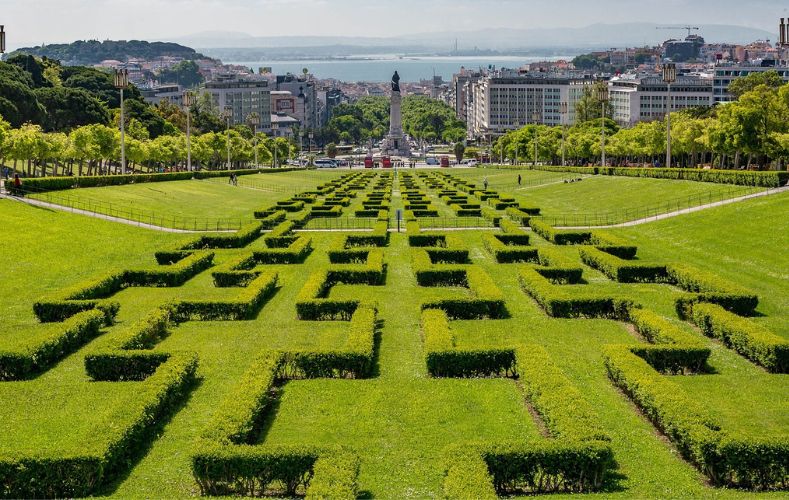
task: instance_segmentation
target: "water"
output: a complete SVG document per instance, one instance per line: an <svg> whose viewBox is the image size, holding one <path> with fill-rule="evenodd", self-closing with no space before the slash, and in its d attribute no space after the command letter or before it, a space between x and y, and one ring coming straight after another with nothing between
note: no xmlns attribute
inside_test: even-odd
<svg viewBox="0 0 789 500"><path fill-rule="evenodd" d="M320 79L333 78L341 81L352 82L362 81L369 82L389 82L393 73L397 69L403 82L417 82L423 79L431 79L433 75L442 76L445 81L450 81L453 74L458 73L461 67L468 69L476 69L493 65L497 67L517 68L529 63L545 60L572 59L572 56L534 57L499 56L495 57L412 57L408 56L401 58L396 56L386 57L377 56L368 58L359 58L336 60L248 61L225 63L250 67L256 71L260 67L271 67L274 74L281 75L289 72L300 75L303 68L307 68L314 76Z"/></svg>

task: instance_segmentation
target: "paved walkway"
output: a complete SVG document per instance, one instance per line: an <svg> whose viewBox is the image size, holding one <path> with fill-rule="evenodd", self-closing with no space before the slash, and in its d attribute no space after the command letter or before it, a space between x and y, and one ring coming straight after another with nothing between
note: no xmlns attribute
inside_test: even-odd
<svg viewBox="0 0 789 500"><path fill-rule="evenodd" d="M774 188L747 195L687 208L666 213L617 224L597 226L557 226L557 228L564 229L600 229L630 227L661 220L671 218L712 208L722 206L747 200L766 196L789 192L789 186L785 186L780 188Z"/></svg>

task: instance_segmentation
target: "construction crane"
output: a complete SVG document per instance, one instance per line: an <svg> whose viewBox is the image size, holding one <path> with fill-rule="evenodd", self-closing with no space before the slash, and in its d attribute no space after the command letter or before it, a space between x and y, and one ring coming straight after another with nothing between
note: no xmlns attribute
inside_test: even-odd
<svg viewBox="0 0 789 500"><path fill-rule="evenodd" d="M688 32L688 37L690 37L692 32L690 31L695 30L697 31L701 29L699 27L689 26L664 26L662 27L658 27L655 29L660 30L687 30Z"/></svg>

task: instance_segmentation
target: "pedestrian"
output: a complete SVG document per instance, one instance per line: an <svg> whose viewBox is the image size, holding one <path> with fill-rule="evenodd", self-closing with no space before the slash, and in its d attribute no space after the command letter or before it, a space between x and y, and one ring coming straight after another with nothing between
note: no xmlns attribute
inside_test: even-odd
<svg viewBox="0 0 789 500"><path fill-rule="evenodd" d="M14 190L16 194L20 194L21 186L22 184L18 173L15 173L14 178L13 185L14 183Z"/></svg>
<svg viewBox="0 0 789 500"><path fill-rule="evenodd" d="M518 186L521 186L522 180L522 178L520 174L518 174L517 179Z"/></svg>
<svg viewBox="0 0 789 500"><path fill-rule="evenodd" d="M487 177L484 177L483 182L484 189L487 190L488 188L488 181Z"/></svg>

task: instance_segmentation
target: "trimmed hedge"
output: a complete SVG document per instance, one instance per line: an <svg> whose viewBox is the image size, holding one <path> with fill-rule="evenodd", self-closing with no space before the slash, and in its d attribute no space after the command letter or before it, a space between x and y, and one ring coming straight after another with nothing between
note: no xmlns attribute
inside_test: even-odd
<svg viewBox="0 0 789 500"><path fill-rule="evenodd" d="M711 352L700 340L668 320L649 310L634 307L628 311L628 321L632 323L638 332L649 342L656 345L647 346L641 345L630 348L632 352L644 359L656 370L663 373L697 373L704 369Z"/></svg>
<svg viewBox="0 0 789 500"><path fill-rule="evenodd" d="M243 248L260 237L265 222L258 220L242 226L236 233L204 235L181 247L181 250L210 249L220 249Z"/></svg>
<svg viewBox="0 0 789 500"><path fill-rule="evenodd" d="M522 289L536 301L550 317L565 318L594 318L617 319L626 318L632 302L627 300L613 297L597 296L578 293L568 293L563 285L554 285L541 273L545 272L550 273L551 269L543 269L531 267L522 267L519 272L519 279Z"/></svg>
<svg viewBox="0 0 789 500"><path fill-rule="evenodd" d="M579 252L582 261L591 267L600 271L612 280L622 283L660 283L668 281L668 275L665 265L653 265L634 262L624 260L616 256L593 247L582 247Z"/></svg>
<svg viewBox="0 0 789 500"><path fill-rule="evenodd" d="M629 260L635 258L637 251L637 247L631 244L625 240L607 232L601 231L593 231L591 235L591 244L595 246L598 250L614 255L622 259Z"/></svg>
<svg viewBox="0 0 789 500"><path fill-rule="evenodd" d="M434 377L487 377L492 375L501 376L515 376L515 354L514 349L456 349L454 338L449 327L449 321L445 312L437 309L423 310L421 320L425 349L425 356L428 373Z"/></svg>
<svg viewBox="0 0 789 500"><path fill-rule="evenodd" d="M263 240L266 247L274 249L279 248L286 248L296 241L297 237L292 233L296 225L291 221L285 221L276 226L269 232L264 235Z"/></svg>
<svg viewBox="0 0 789 500"><path fill-rule="evenodd" d="M500 496L553 493L577 493L594 491L601 488L610 470L614 468L613 452L607 444L596 442L526 442L453 445L445 451L446 463L445 470L444 491L446 498L493 498Z"/></svg>
<svg viewBox="0 0 789 500"><path fill-rule="evenodd" d="M690 318L702 331L705 335L719 339L725 344L750 360L764 367L772 373L789 373L789 342L752 321L729 312L717 305L700 303L693 306Z"/></svg>
<svg viewBox="0 0 789 500"><path fill-rule="evenodd" d="M158 368L170 358L170 354L156 351L113 350L115 351L100 351L88 354L85 358L85 368L88 375L95 381L108 381L112 382L125 381L142 381L153 375Z"/></svg>
<svg viewBox="0 0 789 500"><path fill-rule="evenodd" d="M752 315L758 305L758 297L750 292L715 275L684 264L671 264L666 267L671 283L693 294L678 298L676 302L677 314L684 319L689 318L694 303L707 302L717 304L730 311L743 316Z"/></svg>
<svg viewBox="0 0 789 500"><path fill-rule="evenodd" d="M603 428L596 412L579 391L572 384L551 359L546 350L537 344L517 349L517 369L526 397L539 415L553 438L569 441L611 441Z"/></svg>
<svg viewBox="0 0 789 500"><path fill-rule="evenodd" d="M565 245L590 244L592 236L590 231L576 230L558 230L541 220L533 218L528 222L533 231L545 239L557 245Z"/></svg>
<svg viewBox="0 0 789 500"><path fill-rule="evenodd" d="M100 310L89 310L75 315L68 319L47 337L41 339L18 350L0 350L0 381L21 380L29 378L45 370L58 361L99 335L101 326L104 324L105 316Z"/></svg>
<svg viewBox="0 0 789 500"><path fill-rule="evenodd" d="M778 187L786 185L789 180L789 172L783 171L753 171L671 168L643 168L621 167L571 167L549 166L537 166L536 169L557 172L566 172L590 175L611 175L620 176L686 180L704 182L762 187Z"/></svg>
<svg viewBox="0 0 789 500"><path fill-rule="evenodd" d="M197 179L204 179L222 177L228 177L233 174L238 175L248 175L271 172L280 173L296 170L290 168L286 169L266 170L255 169L235 170L200 171L165 173L96 176L24 178L21 191L40 192L45 192L79 188L113 186L140 183L147 183ZM13 190L11 194L20 194Z"/></svg>
<svg viewBox="0 0 789 500"><path fill-rule="evenodd" d="M386 247L389 243L389 230L388 217L387 220L376 222L371 233L355 234L351 234L346 237L344 246L345 248L364 247Z"/></svg>
<svg viewBox="0 0 789 500"><path fill-rule="evenodd" d="M475 298L443 299L422 303L422 310L431 309L441 309L452 319L502 319L510 316L506 307L503 294L490 277L483 269L472 265L465 268L467 285Z"/></svg>
<svg viewBox="0 0 789 500"><path fill-rule="evenodd" d="M235 300L177 301L166 306L171 313L174 320L180 322L191 320L212 321L233 321L253 319L262 306L277 291L278 277L276 272L266 271L249 283L247 287L243 288Z"/></svg>
<svg viewBox="0 0 789 500"><path fill-rule="evenodd" d="M265 212L255 212L255 217L261 219L262 225L261 229L266 230L271 229L278 225L286 220L287 216L286 212L282 210L278 210L264 216ZM262 215L262 217L258 216Z"/></svg>
<svg viewBox="0 0 789 500"><path fill-rule="evenodd" d="M532 218L532 215L519 209L518 207L510 207L506 208L505 213L508 217L520 225L520 226L527 227L529 226Z"/></svg>
<svg viewBox="0 0 789 500"><path fill-rule="evenodd" d="M136 397L128 402L109 418L108 422L129 422L129 425L114 425L101 429L107 448L81 454L35 453L0 454L0 496L11 498L85 497L95 494L129 468L143 450L147 447L156 424L165 420L193 387L197 365L196 355L181 353L172 355L168 361L159 367L153 375L136 387Z"/></svg>
<svg viewBox="0 0 789 500"><path fill-rule="evenodd" d="M486 234L483 237L483 243L486 249L493 255L497 262L501 264L530 262L535 263L539 262L538 249L534 247L509 245L502 242L502 236L507 236L509 235ZM528 241L528 235L524 235L527 241Z"/></svg>

